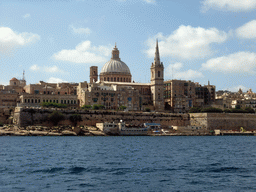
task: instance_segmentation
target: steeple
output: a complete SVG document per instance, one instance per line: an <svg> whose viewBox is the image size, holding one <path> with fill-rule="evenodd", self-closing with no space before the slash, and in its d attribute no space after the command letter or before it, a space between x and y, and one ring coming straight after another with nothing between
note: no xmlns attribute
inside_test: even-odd
<svg viewBox="0 0 256 192"><path fill-rule="evenodd" d="M115 45L115 46L113 50L112 51L112 55L111 59L118 60L120 61L119 55L119 51L116 46L116 42Z"/></svg>
<svg viewBox="0 0 256 192"><path fill-rule="evenodd" d="M158 38L156 41L156 47L154 61L154 65L157 66L161 64L160 62L160 58L158 44Z"/></svg>

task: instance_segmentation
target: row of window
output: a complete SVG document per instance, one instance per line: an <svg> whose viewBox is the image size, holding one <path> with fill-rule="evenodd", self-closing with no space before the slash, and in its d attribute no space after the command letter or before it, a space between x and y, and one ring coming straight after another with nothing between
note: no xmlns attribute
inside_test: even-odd
<svg viewBox="0 0 256 192"><path fill-rule="evenodd" d="M24 99L24 103L39 103L42 101L39 99ZM61 104L76 104L77 103L76 100L61 100ZM48 102L59 103L59 101L57 100L43 100L43 102Z"/></svg>
<svg viewBox="0 0 256 192"><path fill-rule="evenodd" d="M131 78L125 78L119 77L121 78L117 77L110 77L112 78L108 77L104 77L104 81L119 82L131 82Z"/></svg>

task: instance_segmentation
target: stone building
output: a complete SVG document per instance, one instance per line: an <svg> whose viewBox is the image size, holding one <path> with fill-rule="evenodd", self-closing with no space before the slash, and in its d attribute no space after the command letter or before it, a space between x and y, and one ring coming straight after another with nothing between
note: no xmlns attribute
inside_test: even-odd
<svg viewBox="0 0 256 192"><path fill-rule="evenodd" d="M156 42L156 48L154 61L151 66L151 83L139 83L131 82L132 76L129 67L120 59L119 55L119 51L115 45L114 49L112 51L112 56L110 60L105 64L101 70L100 75L99 82L98 79L98 70L97 66L90 67L90 83L85 82L79 83L79 86L77 88L78 99L80 102L80 106L87 105L100 104L104 105L108 109L117 109L122 105L126 106L130 110L143 110L147 107L153 110L158 111L164 111L163 87L164 89L164 67L162 62L160 62L160 57L159 53L158 42Z"/></svg>
<svg viewBox="0 0 256 192"><path fill-rule="evenodd" d="M242 108L250 107L254 109L255 111L254 101L255 103L256 97L256 93L253 92L252 89L247 90L249 91L243 92L242 89L240 89L236 92L226 91L220 90L216 92L216 99L215 101L216 107L223 109Z"/></svg>
<svg viewBox="0 0 256 192"><path fill-rule="evenodd" d="M24 89L24 93L21 93L19 97L20 102L18 106L35 106L39 107L41 103L46 102L50 102L69 105L67 106L72 107L76 107L80 104L77 98L77 88L78 84L76 83L48 83L41 81L37 84L30 84L25 86Z"/></svg>
<svg viewBox="0 0 256 192"><path fill-rule="evenodd" d="M194 82L183 80L170 80L165 82L164 98L166 105L166 109L170 110L175 113L182 113L187 112L190 108L194 106L196 102L195 88L196 86Z"/></svg>
<svg viewBox="0 0 256 192"><path fill-rule="evenodd" d="M15 90L0 90L0 108L12 108L16 107L17 102L19 101L18 94Z"/></svg>
<svg viewBox="0 0 256 192"><path fill-rule="evenodd" d="M203 107L211 105L215 100L215 86L211 85L208 82L208 85L203 85L203 86L198 83L190 82L192 81L180 80L170 80L164 82L165 87L164 94L165 105L166 109L170 110L175 113L183 113L188 112L191 107Z"/></svg>
<svg viewBox="0 0 256 192"><path fill-rule="evenodd" d="M19 96L19 100L18 107L41 107L40 103L41 104L45 102L48 102L61 104L65 104L69 107L74 107L74 108L79 106L79 102L77 98L77 95L73 95L69 94L70 95L61 94L63 95L49 94L35 94L23 93Z"/></svg>

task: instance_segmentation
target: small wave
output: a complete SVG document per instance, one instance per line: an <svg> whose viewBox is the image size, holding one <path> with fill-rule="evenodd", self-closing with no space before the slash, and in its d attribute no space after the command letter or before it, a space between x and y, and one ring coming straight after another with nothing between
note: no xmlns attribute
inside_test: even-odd
<svg viewBox="0 0 256 192"><path fill-rule="evenodd" d="M32 173L36 173L40 172L45 173L54 173L64 170L64 168L58 167L53 167L55 168L45 169L44 169L32 171Z"/></svg>
<svg viewBox="0 0 256 192"><path fill-rule="evenodd" d="M73 167L69 169L69 170L71 174L76 174L86 171L86 168L82 167Z"/></svg>
<svg viewBox="0 0 256 192"><path fill-rule="evenodd" d="M232 172L230 173L237 172L244 172L245 170L246 169L235 167L222 167L218 168L210 169L209 172L218 172L216 173L223 172Z"/></svg>
<svg viewBox="0 0 256 192"><path fill-rule="evenodd" d="M78 185L81 187L94 187L95 185L90 184L86 183L82 183Z"/></svg>

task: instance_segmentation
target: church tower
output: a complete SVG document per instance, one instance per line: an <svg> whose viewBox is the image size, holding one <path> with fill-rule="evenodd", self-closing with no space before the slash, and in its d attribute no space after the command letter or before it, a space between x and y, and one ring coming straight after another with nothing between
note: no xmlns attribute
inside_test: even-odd
<svg viewBox="0 0 256 192"><path fill-rule="evenodd" d="M91 66L90 69L90 83L97 82L98 80L98 67L96 66Z"/></svg>
<svg viewBox="0 0 256 192"><path fill-rule="evenodd" d="M153 103L156 112L157 111L164 111L164 100L163 96L164 90L164 67L162 62L160 62L160 58L158 44L158 39L156 42L156 47L154 61L151 66L151 91Z"/></svg>

